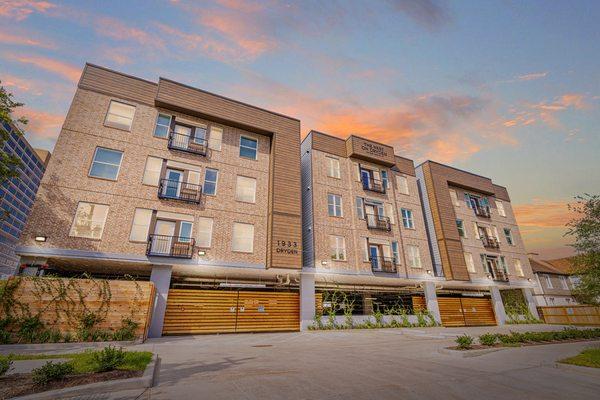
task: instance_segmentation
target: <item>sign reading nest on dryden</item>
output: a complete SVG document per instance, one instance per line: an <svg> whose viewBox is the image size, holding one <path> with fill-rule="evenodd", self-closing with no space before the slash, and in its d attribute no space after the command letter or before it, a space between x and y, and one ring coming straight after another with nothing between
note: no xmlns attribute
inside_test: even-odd
<svg viewBox="0 0 600 400"><path fill-rule="evenodd" d="M384 158L388 156L387 149L383 146L378 144L367 142L363 142L361 145L361 150L365 152L367 154L373 156L375 156Z"/></svg>
<svg viewBox="0 0 600 400"><path fill-rule="evenodd" d="M298 243L297 241L285 240L277 240L276 245L276 252L280 254L294 255L298 255L299 253L299 248Z"/></svg>

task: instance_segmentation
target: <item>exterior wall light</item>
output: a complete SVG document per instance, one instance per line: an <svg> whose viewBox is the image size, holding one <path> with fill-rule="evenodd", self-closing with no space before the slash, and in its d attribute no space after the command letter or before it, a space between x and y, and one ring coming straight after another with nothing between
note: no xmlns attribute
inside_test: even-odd
<svg viewBox="0 0 600 400"><path fill-rule="evenodd" d="M206 251L204 250L199 250L198 253L199 256L204 256L206 255Z"/></svg>
<svg viewBox="0 0 600 400"><path fill-rule="evenodd" d="M45 242L47 241L47 237L45 236L36 236L35 239L36 242Z"/></svg>
<svg viewBox="0 0 600 400"><path fill-rule="evenodd" d="M322 260L321 263L322 265L326 265L329 263L325 260Z"/></svg>
<svg viewBox="0 0 600 400"><path fill-rule="evenodd" d="M430 275L432 274L432 270L426 270L426 272L429 276Z"/></svg>
<svg viewBox="0 0 600 400"><path fill-rule="evenodd" d="M488 274L486 275L488 279L491 279L492 278L491 274Z"/></svg>

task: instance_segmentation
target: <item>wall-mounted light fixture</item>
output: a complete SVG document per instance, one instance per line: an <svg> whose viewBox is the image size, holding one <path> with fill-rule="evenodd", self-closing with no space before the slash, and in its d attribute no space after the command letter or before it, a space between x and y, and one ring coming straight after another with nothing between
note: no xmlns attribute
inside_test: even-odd
<svg viewBox="0 0 600 400"><path fill-rule="evenodd" d="M323 260L322 259L321 264L325 266L326 265L329 263L325 260Z"/></svg>
<svg viewBox="0 0 600 400"><path fill-rule="evenodd" d="M428 270L425 272L429 275L433 274L432 273L432 270Z"/></svg>
<svg viewBox="0 0 600 400"><path fill-rule="evenodd" d="M491 274L488 274L486 275L488 279L491 279L492 278Z"/></svg>
<svg viewBox="0 0 600 400"><path fill-rule="evenodd" d="M527 278L528 283L529 282L532 282L532 279L531 278Z"/></svg>
<svg viewBox="0 0 600 400"><path fill-rule="evenodd" d="M206 251L204 250L199 250L198 253L199 256L204 256L206 255Z"/></svg>
<svg viewBox="0 0 600 400"><path fill-rule="evenodd" d="M45 236L36 236L35 239L36 242L45 242L47 241L47 237Z"/></svg>

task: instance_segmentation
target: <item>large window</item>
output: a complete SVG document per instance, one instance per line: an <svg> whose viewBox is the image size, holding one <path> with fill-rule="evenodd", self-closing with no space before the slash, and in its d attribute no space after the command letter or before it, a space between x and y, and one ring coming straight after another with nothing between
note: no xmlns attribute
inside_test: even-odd
<svg viewBox="0 0 600 400"><path fill-rule="evenodd" d="M388 172L385 170L381 170L381 178L382 184L384 188L389 189L389 183Z"/></svg>
<svg viewBox="0 0 600 400"><path fill-rule="evenodd" d="M504 231L504 235L508 244L512 246L514 243L512 233L510 228L504 228L503 231Z"/></svg>
<svg viewBox="0 0 600 400"><path fill-rule="evenodd" d="M552 289L554 288L553 285L552 280L550 275L546 274L544 275L546 282L546 286L548 289Z"/></svg>
<svg viewBox="0 0 600 400"><path fill-rule="evenodd" d="M108 205L96 204L93 203L79 202L72 225L70 231L70 236L95 239L101 239L109 207Z"/></svg>
<svg viewBox="0 0 600 400"><path fill-rule="evenodd" d="M160 178L161 171L162 169L163 159L158 157L148 156L146 161L144 174L143 179L143 183L147 185L158 186Z"/></svg>
<svg viewBox="0 0 600 400"><path fill-rule="evenodd" d="M459 203L456 190L452 189L449 189L450 196L453 204L454 206L459 207L460 205L460 203Z"/></svg>
<svg viewBox="0 0 600 400"><path fill-rule="evenodd" d="M92 164L89 173L90 176L112 180L116 180L118 176L122 159L123 153L124 152L98 147L95 152Z"/></svg>
<svg viewBox="0 0 600 400"><path fill-rule="evenodd" d="M153 212L154 211L150 209L136 208L134 214L133 222L130 234L130 241L142 242L146 242L148 239L148 234Z"/></svg>
<svg viewBox="0 0 600 400"><path fill-rule="evenodd" d="M404 227L410 229L414 229L414 224L412 210L402 208L401 211L402 218L403 224Z"/></svg>
<svg viewBox="0 0 600 400"><path fill-rule="evenodd" d="M357 215L359 219L364 219L365 217L364 203L364 199L360 197L356 197L356 209Z"/></svg>
<svg viewBox="0 0 600 400"><path fill-rule="evenodd" d="M524 272L522 266L521 260L519 259L514 259L514 266L517 276L522 277L524 276Z"/></svg>
<svg viewBox="0 0 600 400"><path fill-rule="evenodd" d="M254 233L254 225L245 223L237 223L237 222L233 224L232 241L232 250L238 252L253 253Z"/></svg>
<svg viewBox="0 0 600 400"><path fill-rule="evenodd" d="M457 227L458 231L460 237L466 238L466 232L463 220L457 219L456 222Z"/></svg>
<svg viewBox="0 0 600 400"><path fill-rule="evenodd" d="M340 171L340 164L338 159L331 157L327 157L328 163L328 175L329 177L338 178L338 180L341 176Z"/></svg>
<svg viewBox="0 0 600 400"><path fill-rule="evenodd" d="M408 180L406 176L402 175L396 175L396 179L398 187L399 192L402 194L408 195L409 193Z"/></svg>
<svg viewBox="0 0 600 400"><path fill-rule="evenodd" d="M240 151L239 153L240 157L247 158L255 160L257 159L257 150L258 144L257 140L241 136L240 139Z"/></svg>
<svg viewBox="0 0 600 400"><path fill-rule="evenodd" d="M256 179L248 177L241 176L237 176L236 189L236 200L239 201L251 203L255 203L256 195Z"/></svg>
<svg viewBox="0 0 600 400"><path fill-rule="evenodd" d="M208 146L211 150L217 151L221 151L223 131L223 128L215 126L211 126L210 131Z"/></svg>
<svg viewBox="0 0 600 400"><path fill-rule="evenodd" d="M198 225L198 230L196 244L198 247L205 248L210 248L212 243L213 218L199 217L197 227Z"/></svg>
<svg viewBox="0 0 600 400"><path fill-rule="evenodd" d="M567 278L564 276L559 276L559 281L560 279L561 286L563 290L567 290L569 289L567 281Z"/></svg>
<svg viewBox="0 0 600 400"><path fill-rule="evenodd" d="M209 195L216 195L217 189L218 174L218 170L207 168L205 170L205 176L203 188L203 193Z"/></svg>
<svg viewBox="0 0 600 400"><path fill-rule="evenodd" d="M159 114L157 118L157 120L154 132L154 136L162 138L164 138L168 137L169 132L171 123L171 116L166 114Z"/></svg>
<svg viewBox="0 0 600 400"><path fill-rule="evenodd" d="M505 217L506 217L506 215L503 203L501 202L503 201L496 200L495 203L496 203L496 207L500 216Z"/></svg>
<svg viewBox="0 0 600 400"><path fill-rule="evenodd" d="M393 259L394 257L394 261L398 266L400 263L400 259L399 244L397 241L393 241L391 244Z"/></svg>
<svg viewBox="0 0 600 400"><path fill-rule="evenodd" d="M422 268L421 258L420 254L420 250L418 246L408 245L407 248L408 257L408 261L409 267L414 268Z"/></svg>
<svg viewBox="0 0 600 400"><path fill-rule="evenodd" d="M346 253L345 238L340 236L330 235L330 244L331 260L337 260L342 261L346 260Z"/></svg>
<svg viewBox="0 0 600 400"><path fill-rule="evenodd" d="M342 200L341 196L333 194L328 194L328 212L329 216L340 217L342 217Z"/></svg>
<svg viewBox="0 0 600 400"><path fill-rule="evenodd" d="M186 221L181 221L180 224L179 236L178 241L180 242L184 242L188 243L191 242L192 236L192 232L193 226L192 222Z"/></svg>
<svg viewBox="0 0 600 400"><path fill-rule="evenodd" d="M476 272L473 258L472 253L466 252L465 251L464 256L468 272L473 273L475 273Z"/></svg>
<svg viewBox="0 0 600 400"><path fill-rule="evenodd" d="M105 121L105 125L120 129L127 130L131 130L132 122L134 117L135 111L135 107L127 104L115 101L111 101L109 107L106 117Z"/></svg>

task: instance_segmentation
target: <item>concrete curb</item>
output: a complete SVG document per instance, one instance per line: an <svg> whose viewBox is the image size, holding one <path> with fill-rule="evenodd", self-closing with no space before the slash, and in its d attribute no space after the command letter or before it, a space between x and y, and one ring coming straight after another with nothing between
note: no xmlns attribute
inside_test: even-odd
<svg viewBox="0 0 600 400"><path fill-rule="evenodd" d="M50 400L77 396L88 395L92 393L105 393L119 391L138 389L145 389L153 386L158 375L159 359L155 353L141 377L114 380L89 384L42 392L14 398L21 400Z"/></svg>
<svg viewBox="0 0 600 400"><path fill-rule="evenodd" d="M438 352L442 354L454 356L459 356L465 358L476 357L495 352L508 349L510 347L498 347L496 348L479 349L471 350L454 350L443 348L438 349Z"/></svg>

